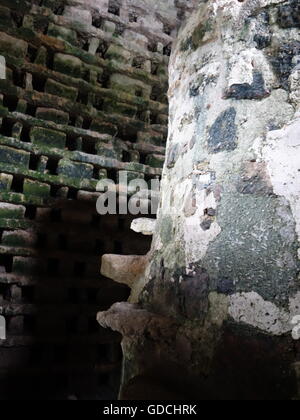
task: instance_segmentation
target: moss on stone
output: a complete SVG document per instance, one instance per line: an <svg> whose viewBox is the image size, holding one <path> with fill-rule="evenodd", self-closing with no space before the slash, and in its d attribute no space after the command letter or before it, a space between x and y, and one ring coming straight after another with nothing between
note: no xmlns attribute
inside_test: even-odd
<svg viewBox="0 0 300 420"><path fill-rule="evenodd" d="M33 144L39 145L41 146L45 146L49 148L53 147L56 148L65 148L66 136L64 133L57 131L43 128L39 127L35 127L31 130L30 135Z"/></svg>
<svg viewBox="0 0 300 420"><path fill-rule="evenodd" d="M24 182L23 191L25 195L30 195L38 197L48 197L50 194L50 185L27 179Z"/></svg>

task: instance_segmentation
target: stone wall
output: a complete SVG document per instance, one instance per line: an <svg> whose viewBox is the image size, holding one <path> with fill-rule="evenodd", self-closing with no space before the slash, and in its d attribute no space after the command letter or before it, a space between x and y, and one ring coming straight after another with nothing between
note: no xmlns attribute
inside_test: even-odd
<svg viewBox="0 0 300 420"><path fill-rule="evenodd" d="M300 395L297 386L300 353L299 341L292 339L293 317L300 315L299 273L300 197L299 163L300 159L299 131L300 127L300 22L298 1L262 0L211 0L200 2L198 9L180 34L172 54L170 65L170 119L166 161L163 174L162 199L149 264L137 305L127 303L114 305L109 311L98 315L99 322L123 333L124 371L122 395L126 400L137 396L148 399L178 397L204 399L292 399Z"/></svg>
<svg viewBox="0 0 300 420"><path fill-rule="evenodd" d="M168 83L167 67L170 53L170 46L178 25L189 10L191 1L111 0L0 0L0 53L6 60L6 79L0 81L0 308L7 321L7 341L0 341L1 398L80 398L104 399L116 396L121 365L120 336L99 328L95 319L97 310L110 308L111 303L128 299L128 289L112 282L99 274L99 256L105 253L144 254L150 249L150 242L129 230L131 218L123 216L100 217L96 212L96 182L107 177L117 182L120 172L126 170L131 178L142 178L148 181L161 175L164 160L168 115L167 93Z"/></svg>

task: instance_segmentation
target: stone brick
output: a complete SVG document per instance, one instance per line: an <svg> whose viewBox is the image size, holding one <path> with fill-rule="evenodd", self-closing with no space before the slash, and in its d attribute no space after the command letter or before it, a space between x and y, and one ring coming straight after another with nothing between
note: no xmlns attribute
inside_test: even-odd
<svg viewBox="0 0 300 420"><path fill-rule="evenodd" d="M142 131L138 133L138 143L140 143L153 144L157 146L161 146L164 145L164 136L161 134L153 131L151 132Z"/></svg>
<svg viewBox="0 0 300 420"><path fill-rule="evenodd" d="M82 61L78 58L73 56L60 53L57 53L54 58L54 70L65 74L75 78L79 78L81 77L82 67Z"/></svg>
<svg viewBox="0 0 300 420"><path fill-rule="evenodd" d="M45 92L46 92L50 94L69 99L69 100L74 101L76 100L78 93L77 89L62 84L55 81L51 79L48 79L45 86Z"/></svg>
<svg viewBox="0 0 300 420"><path fill-rule="evenodd" d="M24 194L38 197L42 197L44 198L49 196L50 194L50 185L27 179L24 182L24 186L23 190Z"/></svg>
<svg viewBox="0 0 300 420"><path fill-rule="evenodd" d="M112 102L112 101L108 99L104 101L103 108L106 112L110 113L114 113L124 115L129 117L133 117L136 115L137 111L137 107L135 106L119 102Z"/></svg>
<svg viewBox="0 0 300 420"><path fill-rule="evenodd" d="M52 121L58 124L68 124L69 119L69 115L65 112L54 109L46 108L37 108L36 115L37 118L49 121Z"/></svg>
<svg viewBox="0 0 300 420"><path fill-rule="evenodd" d="M17 39L13 37L2 32L0 32L0 49L2 53L6 53L12 55L13 55L19 58L25 58L27 52L28 44L24 41L20 39Z"/></svg>
<svg viewBox="0 0 300 420"><path fill-rule="evenodd" d="M66 137L64 133L57 131L39 127L35 127L31 130L30 135L33 144L35 144L41 146L52 148L61 148L61 149L65 147Z"/></svg>
<svg viewBox="0 0 300 420"><path fill-rule="evenodd" d="M13 231L4 231L2 237L2 244L6 246L12 246L16 247L18 246L23 247L34 246L37 240L37 239L36 235L32 232L30 232L22 230L17 230Z"/></svg>
<svg viewBox="0 0 300 420"><path fill-rule="evenodd" d="M25 207L23 206L5 203L0 203L0 218L9 219L21 219L24 217L25 213Z"/></svg>
<svg viewBox="0 0 300 420"><path fill-rule="evenodd" d="M88 164L73 162L67 159L63 159L59 162L58 169L58 173L59 175L63 175L70 178L87 179L91 179L93 174L93 166L89 164Z"/></svg>
<svg viewBox="0 0 300 420"><path fill-rule="evenodd" d="M146 160L146 164L152 167L157 168L162 168L164 164L164 160L165 160L164 156L159 155L155 154L151 155L149 155Z"/></svg>
<svg viewBox="0 0 300 420"><path fill-rule="evenodd" d="M50 23L48 29L48 35L71 43L76 43L77 39L76 33L75 31L65 27L56 25L52 23Z"/></svg>
<svg viewBox="0 0 300 420"><path fill-rule="evenodd" d="M9 147L5 146L0 146L0 162L11 165L14 165L25 168L28 168L29 164L30 154L27 152Z"/></svg>
<svg viewBox="0 0 300 420"><path fill-rule="evenodd" d="M111 44L108 49L105 55L105 58L112 60L113 59L122 62L126 64L129 63L132 57L131 53L127 50L118 45Z"/></svg>
<svg viewBox="0 0 300 420"><path fill-rule="evenodd" d="M64 17L70 21L71 22L77 25L91 25L92 23L92 16L90 11L88 10L84 10L78 7L76 7L66 6L64 12Z"/></svg>
<svg viewBox="0 0 300 420"><path fill-rule="evenodd" d="M9 191L12 183L13 177L13 176L9 174L1 173L0 176L0 192L5 191Z"/></svg>

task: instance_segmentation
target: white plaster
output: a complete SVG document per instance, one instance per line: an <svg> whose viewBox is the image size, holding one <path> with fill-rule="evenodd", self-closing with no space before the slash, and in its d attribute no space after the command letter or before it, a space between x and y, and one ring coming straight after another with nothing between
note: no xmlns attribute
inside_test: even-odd
<svg viewBox="0 0 300 420"><path fill-rule="evenodd" d="M300 294L299 292L289 300L289 310L286 310L277 306L273 303L265 300L258 294L255 292L251 292L247 293L238 293L230 296L229 309L229 314L236 322L245 323L266 332L279 336L287 333L293 330L292 318L300 314Z"/></svg>
<svg viewBox="0 0 300 420"><path fill-rule="evenodd" d="M289 201L296 224L296 231L300 242L300 113L298 113L293 121L280 130L269 132L261 152L263 160L265 160L274 190L275 194L285 197ZM300 259L300 248L297 255Z"/></svg>
<svg viewBox="0 0 300 420"><path fill-rule="evenodd" d="M139 218L133 220L131 226L131 230L132 230L138 233L142 233L144 235L153 235L153 234L155 230L156 221L155 219L145 218Z"/></svg>
<svg viewBox="0 0 300 420"><path fill-rule="evenodd" d="M253 48L242 51L235 55L230 59L229 66L231 69L228 80L228 87L235 84L243 84L247 83L251 85L253 81L253 71L257 71L262 73L265 83L266 88L270 88L272 86L276 83L276 79L273 73L267 60L262 51L260 51L255 48Z"/></svg>

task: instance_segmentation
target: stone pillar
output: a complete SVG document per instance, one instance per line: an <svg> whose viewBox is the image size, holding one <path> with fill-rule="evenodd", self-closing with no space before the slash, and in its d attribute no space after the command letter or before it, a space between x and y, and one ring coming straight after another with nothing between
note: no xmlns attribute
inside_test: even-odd
<svg viewBox="0 0 300 420"><path fill-rule="evenodd" d="M146 398L161 387L177 396L222 399L288 399L297 397L297 385L294 366L299 360L299 353L292 335L294 317L300 314L299 270L300 198L299 164L300 160L300 70L299 3L295 0L280 3L276 0L210 1L200 3L198 10L181 32L172 53L170 67L170 113L167 155L163 176L162 201L152 248L152 255L139 304L154 319L158 315L165 320L165 326L172 319L176 324L171 336L164 336L163 328L154 333L138 327L124 338L126 378L121 396L131 399L143 383Z"/></svg>

